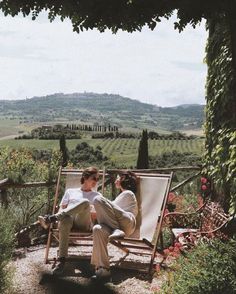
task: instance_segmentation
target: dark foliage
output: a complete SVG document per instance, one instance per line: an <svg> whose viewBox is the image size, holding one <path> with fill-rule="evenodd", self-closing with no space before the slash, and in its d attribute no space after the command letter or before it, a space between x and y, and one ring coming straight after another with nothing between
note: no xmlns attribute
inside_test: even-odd
<svg viewBox="0 0 236 294"><path fill-rule="evenodd" d="M102 0L98 1L94 0L79 0L81 1L67 0L66 2L53 0L39 0L31 1L17 0L13 1L3 0L0 4L0 8L5 14L14 16L21 12L25 16L31 14L33 20L37 18L38 14L47 8L49 20L53 21L58 15L62 21L68 17L71 21L73 26L73 30L77 32L90 29L97 28L100 32L104 32L107 28L112 30L114 34L120 29L128 32L141 31L143 26L148 26L152 31L160 21L162 17L169 18L172 14L176 9L179 21L175 25L180 31L189 23L194 27L202 18L206 18L221 12L228 10L228 1L216 0L201 0L188 2L190 0L174 0L170 1L162 0L156 1L148 0L144 1L138 0L124 0L116 1ZM234 9L236 1L231 0L232 6Z"/></svg>
<svg viewBox="0 0 236 294"><path fill-rule="evenodd" d="M10 260L14 246L14 228L13 219L11 214L10 211L5 210L1 208L0 209L0 232L1 230L0 237L0 293L4 293L8 289L9 291L10 283L10 279L11 275L10 268L7 268L7 265Z"/></svg>
<svg viewBox="0 0 236 294"><path fill-rule="evenodd" d="M191 153L187 152L181 153L175 150L171 152L164 152L162 155L158 156L150 156L149 159L150 164L150 168L159 168L168 167L187 166L196 166L201 165L201 162L202 158L198 155Z"/></svg>
<svg viewBox="0 0 236 294"><path fill-rule="evenodd" d="M174 267L174 271L169 274L168 279L164 284L160 292L163 294L167 293L186 294L203 294L201 293L210 294L231 294L236 293L236 260L235 241L232 240L224 243L220 241L215 240L208 244L201 244L197 247L185 257L179 258Z"/></svg>
<svg viewBox="0 0 236 294"><path fill-rule="evenodd" d="M98 146L95 148L94 148L85 142L81 142L83 143L78 144L75 149L70 152L70 161L76 166L80 165L85 166L87 166L95 163L99 163L103 162L104 163L107 159L107 157L103 156L103 154L100 146Z"/></svg>
<svg viewBox="0 0 236 294"><path fill-rule="evenodd" d="M137 169L148 169L149 165L148 152L148 134L147 130L143 130L142 135L139 146L138 156L137 163Z"/></svg>
<svg viewBox="0 0 236 294"><path fill-rule="evenodd" d="M68 161L68 156L69 158L68 151L68 150L66 146L66 141L64 133L63 136L62 134L59 142L60 148L60 150L62 154L62 166L65 167L67 165Z"/></svg>

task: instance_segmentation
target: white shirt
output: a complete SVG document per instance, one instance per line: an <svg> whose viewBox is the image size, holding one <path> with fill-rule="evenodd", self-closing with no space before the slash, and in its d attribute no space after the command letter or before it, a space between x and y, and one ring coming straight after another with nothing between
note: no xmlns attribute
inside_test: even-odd
<svg viewBox="0 0 236 294"><path fill-rule="evenodd" d="M91 204L95 196L101 196L101 193L93 191L86 192L81 190L81 188L70 188L66 190L64 195L61 201L60 206L67 205L75 204L79 202L83 199L88 199Z"/></svg>
<svg viewBox="0 0 236 294"><path fill-rule="evenodd" d="M130 190L126 190L122 192L121 192L112 203L116 204L118 206L124 210L124 211L129 212L130 212L136 217L138 213L138 207L136 197L134 193Z"/></svg>

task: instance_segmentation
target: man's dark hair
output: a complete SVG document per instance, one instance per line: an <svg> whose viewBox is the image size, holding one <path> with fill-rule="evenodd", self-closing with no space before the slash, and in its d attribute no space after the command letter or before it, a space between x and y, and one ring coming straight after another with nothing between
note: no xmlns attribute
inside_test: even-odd
<svg viewBox="0 0 236 294"><path fill-rule="evenodd" d="M89 167L85 169L84 170L82 174L81 180L81 184L83 184L85 180L94 175L94 176L98 175L99 170L95 167Z"/></svg>
<svg viewBox="0 0 236 294"><path fill-rule="evenodd" d="M120 184L123 189L130 190L134 193L136 193L137 189L137 179L136 174L130 171L126 171L128 172L122 172L119 174L120 178Z"/></svg>

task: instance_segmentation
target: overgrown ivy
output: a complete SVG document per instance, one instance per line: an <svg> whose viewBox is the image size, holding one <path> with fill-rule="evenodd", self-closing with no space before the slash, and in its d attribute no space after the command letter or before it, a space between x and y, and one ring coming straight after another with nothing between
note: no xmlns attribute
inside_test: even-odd
<svg viewBox="0 0 236 294"><path fill-rule="evenodd" d="M232 59L231 42L229 30L229 25L226 18L222 15L217 19L208 19L209 38L206 50L207 54L206 59L208 67L208 74L206 87L207 93L206 120L205 126L206 138L205 171L215 184L216 189L227 211L231 207L234 212L236 209L236 136L236 113L234 113L235 107L235 75L233 67Z"/></svg>

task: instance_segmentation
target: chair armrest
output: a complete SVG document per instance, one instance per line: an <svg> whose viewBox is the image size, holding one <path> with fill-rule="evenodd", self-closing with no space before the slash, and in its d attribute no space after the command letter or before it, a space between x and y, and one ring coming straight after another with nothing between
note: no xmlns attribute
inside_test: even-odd
<svg viewBox="0 0 236 294"><path fill-rule="evenodd" d="M171 212L172 213L167 213L164 217L164 222L171 228L185 228L189 227L194 228L198 228L200 225L200 214L196 212L189 213L185 213Z"/></svg>
<svg viewBox="0 0 236 294"><path fill-rule="evenodd" d="M202 230L200 230L200 232L202 235L213 234L215 234L213 235L217 234L218 231L220 236L221 235L222 235L223 232L220 230L225 227L229 221L229 220L230 219L226 220L223 222L218 226L214 228L209 228L209 230L206 230L206 228Z"/></svg>

